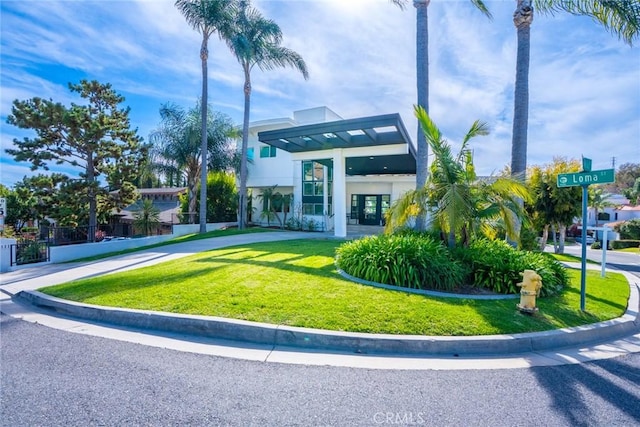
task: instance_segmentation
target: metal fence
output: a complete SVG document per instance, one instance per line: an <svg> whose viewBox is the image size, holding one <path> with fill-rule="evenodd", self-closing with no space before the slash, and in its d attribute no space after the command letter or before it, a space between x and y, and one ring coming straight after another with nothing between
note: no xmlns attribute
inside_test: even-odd
<svg viewBox="0 0 640 427"><path fill-rule="evenodd" d="M10 262L10 266L27 264L50 261L50 250L47 242L32 240L24 240L11 245Z"/></svg>
<svg viewBox="0 0 640 427"><path fill-rule="evenodd" d="M147 234L137 234L136 228L131 224L124 223L113 226L109 225L100 225L96 227L83 226L71 227L53 227L41 226L37 238L39 241L45 241L51 246L58 246L87 243L107 241L115 239L143 237ZM173 233L173 224L159 224L149 231L148 235L161 235Z"/></svg>
<svg viewBox="0 0 640 427"><path fill-rule="evenodd" d="M41 226L39 230L38 240L48 242L49 245L54 246L58 246L83 243L100 241L104 239L108 232L108 230L102 230L98 227L81 226L75 227L55 227Z"/></svg>

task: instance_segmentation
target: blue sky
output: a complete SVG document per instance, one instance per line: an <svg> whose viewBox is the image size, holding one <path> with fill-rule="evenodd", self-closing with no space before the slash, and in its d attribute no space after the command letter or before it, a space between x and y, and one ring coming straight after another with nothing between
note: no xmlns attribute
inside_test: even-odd
<svg viewBox="0 0 640 427"><path fill-rule="evenodd" d="M200 35L191 29L169 0L82 1L1 1L1 80L0 84L1 182L9 187L30 172L27 164L16 164L3 150L13 145L12 140L29 134L5 123L13 100L38 96L66 103L76 101L67 88L67 83L89 78L111 83L131 108L131 121L145 139L159 123L158 109L165 101L193 107L201 91ZM254 71L251 121L290 116L294 110L326 105L345 118L400 112L414 140L417 126L412 109L415 102L415 9L410 5L404 12L386 0L254 0L254 5L280 25L284 34L284 45L297 51L306 60L311 77L307 82L294 70ZM552 17L536 15L531 32L530 103L528 164L545 164L557 156L593 158L593 169L609 169L615 156L617 165L628 162L640 163L640 48L627 46L588 18L560 14ZM488 122L492 135L472 140L476 166L480 174L499 172L510 160L516 49L516 33L512 21L515 0L487 1L495 19L489 21L466 1L434 0L429 7L430 47L430 114L454 146L476 118ZM241 68L223 43L213 38L209 46L209 104L241 124L243 103Z"/></svg>

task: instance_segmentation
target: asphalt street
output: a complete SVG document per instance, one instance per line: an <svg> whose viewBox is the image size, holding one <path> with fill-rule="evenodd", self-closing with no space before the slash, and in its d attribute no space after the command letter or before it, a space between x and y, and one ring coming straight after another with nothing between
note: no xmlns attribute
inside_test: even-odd
<svg viewBox="0 0 640 427"><path fill-rule="evenodd" d="M613 251L606 251L606 262L607 268L618 268L630 272L640 278L640 255L636 253ZM587 247L587 259L600 263L602 260L602 250L593 250ZM565 247L565 253L581 257L582 245L569 245ZM553 247L548 245L547 250L553 251Z"/></svg>
<svg viewBox="0 0 640 427"><path fill-rule="evenodd" d="M160 426L179 425L208 426L352 426L399 425L514 426L635 426L640 424L640 353L603 361L572 365L503 370L445 371L395 371L280 364L232 359L168 350L62 331L0 315L1 362L0 423L4 426L119 426L142 425Z"/></svg>

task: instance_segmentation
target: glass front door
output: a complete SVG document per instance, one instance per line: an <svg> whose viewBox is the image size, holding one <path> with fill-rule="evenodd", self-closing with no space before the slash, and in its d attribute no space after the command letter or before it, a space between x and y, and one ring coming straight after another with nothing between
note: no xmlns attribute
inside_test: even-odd
<svg viewBox="0 0 640 427"><path fill-rule="evenodd" d="M352 197L351 216L352 218L356 217L358 219L358 223L364 225L384 225L384 215L388 209L390 204L390 195L358 195L354 194Z"/></svg>
<svg viewBox="0 0 640 427"><path fill-rule="evenodd" d="M378 196L364 196L363 203L363 207L362 218L360 222L361 224L372 225L379 225L380 222L379 217L378 206L377 202Z"/></svg>

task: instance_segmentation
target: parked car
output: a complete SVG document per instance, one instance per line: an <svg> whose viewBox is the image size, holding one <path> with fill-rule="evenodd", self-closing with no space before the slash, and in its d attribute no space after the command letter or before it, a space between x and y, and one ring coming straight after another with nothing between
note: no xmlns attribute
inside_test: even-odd
<svg viewBox="0 0 640 427"><path fill-rule="evenodd" d="M592 236L587 235L586 238L586 244L589 245L593 244L595 240L594 239ZM577 237L576 240L577 243L582 243L582 239L581 237Z"/></svg>

